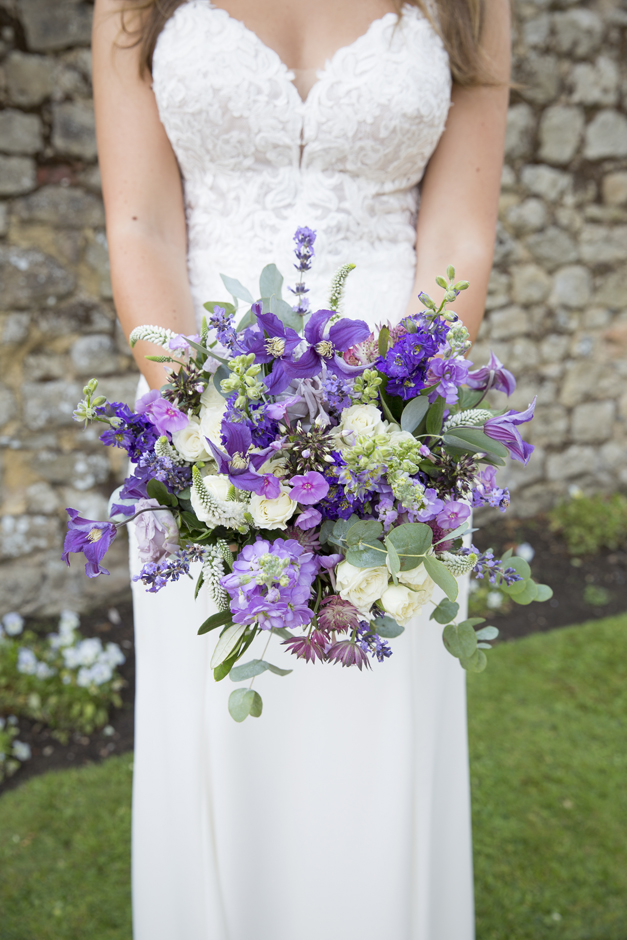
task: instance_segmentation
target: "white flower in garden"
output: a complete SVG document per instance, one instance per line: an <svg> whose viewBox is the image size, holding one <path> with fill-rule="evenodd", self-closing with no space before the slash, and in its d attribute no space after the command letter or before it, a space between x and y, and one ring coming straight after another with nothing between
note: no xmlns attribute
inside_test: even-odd
<svg viewBox="0 0 627 940"><path fill-rule="evenodd" d="M64 648L62 652L66 667L73 668L80 666L88 667L97 661L103 652L101 640L98 638L88 638L81 641L74 646Z"/></svg>
<svg viewBox="0 0 627 940"><path fill-rule="evenodd" d="M16 636L22 633L24 625L24 620L18 612L8 612L3 618L2 623L5 631L8 636Z"/></svg>
<svg viewBox="0 0 627 940"><path fill-rule="evenodd" d="M27 648L20 648L18 652L17 669L19 673L30 675L35 675L37 671L38 661L36 656L32 650Z"/></svg>
<svg viewBox="0 0 627 940"><path fill-rule="evenodd" d="M120 647L116 643L108 642L105 650L101 655L99 659L99 663L104 663L112 667L123 664L125 662L126 658Z"/></svg>
<svg viewBox="0 0 627 940"><path fill-rule="evenodd" d="M172 433L172 440L175 447L181 456L186 460L193 463L199 460L205 460L209 459L209 455L205 447L204 439L201 433L200 422L197 416L190 416L189 421L186 427L180 431Z"/></svg>
<svg viewBox="0 0 627 940"><path fill-rule="evenodd" d="M77 613L71 610L65 609L61 611L58 628L61 635L65 635L73 633L80 626L80 619Z"/></svg>
<svg viewBox="0 0 627 940"><path fill-rule="evenodd" d="M91 674L91 670L86 667L81 667L78 672L77 677L77 684L79 687L88 688L92 683Z"/></svg>
<svg viewBox="0 0 627 940"><path fill-rule="evenodd" d="M12 744L12 754L18 761L25 761L30 759L32 755L30 744L15 739Z"/></svg>
<svg viewBox="0 0 627 940"><path fill-rule="evenodd" d="M409 620L421 613L423 603L421 596L422 592L416 592L403 585L394 586L392 583L381 596L381 602L385 611L401 626L405 626Z"/></svg>
<svg viewBox="0 0 627 940"><path fill-rule="evenodd" d="M93 665L90 670L91 680L95 685L99 686L111 680L113 676L113 670L110 664L101 660Z"/></svg>
<svg viewBox="0 0 627 940"><path fill-rule="evenodd" d="M336 567L336 583L338 592L341 598L350 602L361 612L365 614L369 613L372 606L381 596L387 587L389 579L387 567L383 566L371 568L357 568L345 560Z"/></svg>
<svg viewBox="0 0 627 940"><path fill-rule="evenodd" d="M251 497L248 508L256 527L267 529L285 529L288 521L294 514L299 504L289 497L289 488L282 486L280 495L272 500L255 493Z"/></svg>
<svg viewBox="0 0 627 940"><path fill-rule="evenodd" d="M350 407L342 412L339 429L345 441L347 437L346 432L353 432L355 436L364 435L371 437L384 433L388 427L388 423L384 421L378 408L374 405L357 404Z"/></svg>
<svg viewBox="0 0 627 940"><path fill-rule="evenodd" d="M36 668L36 675L38 679L45 679L50 677L56 674L56 670L52 668L45 662L39 661Z"/></svg>

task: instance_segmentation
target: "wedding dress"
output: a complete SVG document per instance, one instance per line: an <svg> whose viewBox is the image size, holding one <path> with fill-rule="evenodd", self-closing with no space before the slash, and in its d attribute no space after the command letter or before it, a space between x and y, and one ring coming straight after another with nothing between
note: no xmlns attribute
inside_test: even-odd
<svg viewBox="0 0 627 940"><path fill-rule="evenodd" d="M471 940L474 934L464 672L442 646L441 627L422 613L393 644L393 657L368 671L302 663L272 639L266 658L295 672L284 679L267 673L254 682L264 701L263 717L236 724L226 710L231 681L215 682L209 664L216 635L197 637L196 628L214 609L204 593L194 603L192 582L178 582L155 596L134 585L138 666L133 838L134 940ZM199 316L206 300L230 300L219 274L239 278L255 296L262 266L273 261L293 283L292 235L299 225L317 230L316 260L307 278L313 309L326 304L331 276L344 261L357 264L347 283L344 313L375 323L404 314L414 279L418 182L443 130L450 103L450 75L446 53L434 30L415 7L407 5L400 20L392 12L373 22L366 33L330 58L304 102L288 68L252 31L207 0L191 0L178 9L160 34L154 57L154 88L160 115L177 156L184 181L189 238L189 277Z"/></svg>

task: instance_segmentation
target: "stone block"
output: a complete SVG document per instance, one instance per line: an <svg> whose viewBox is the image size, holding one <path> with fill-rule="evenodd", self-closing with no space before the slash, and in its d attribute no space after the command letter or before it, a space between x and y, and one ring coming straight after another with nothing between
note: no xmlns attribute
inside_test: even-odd
<svg viewBox="0 0 627 940"><path fill-rule="evenodd" d="M106 300L112 299L113 297L110 273L110 266L106 236L104 231L97 231L89 244L85 253L85 261L92 269L96 271L100 278L99 292L101 297Z"/></svg>
<svg viewBox="0 0 627 940"><path fill-rule="evenodd" d="M627 205L627 171L618 171L605 175L602 182L602 191L604 203L610 206L622 206Z"/></svg>
<svg viewBox="0 0 627 940"><path fill-rule="evenodd" d="M543 201L537 198L532 197L515 206L512 206L506 213L507 221L517 234L524 234L542 229L546 225L547 217L547 212Z"/></svg>
<svg viewBox="0 0 627 940"><path fill-rule="evenodd" d="M58 380L49 382L37 383L26 382L23 386L24 406L24 418L27 429L34 431L65 426L71 426L73 422L73 412L82 396L82 387L75 382Z"/></svg>
<svg viewBox="0 0 627 940"><path fill-rule="evenodd" d="M516 257L517 248L516 244L504 227L500 221L497 225L494 255L494 265L498 266L511 261Z"/></svg>
<svg viewBox="0 0 627 940"><path fill-rule="evenodd" d="M118 371L119 365L114 339L109 335L95 334L88 336L83 336L74 343L71 350L71 357L76 373L82 376L95 376L113 374Z"/></svg>
<svg viewBox="0 0 627 940"><path fill-rule="evenodd" d="M98 166L90 166L79 173L77 178L79 183L88 191L101 196L102 192L102 187L100 171Z"/></svg>
<svg viewBox="0 0 627 940"><path fill-rule="evenodd" d="M40 104L51 95L54 88L54 74L55 68L54 61L44 56L30 55L14 50L6 59L4 65L6 77L8 97L11 104L23 107L33 107Z"/></svg>
<svg viewBox="0 0 627 940"><path fill-rule="evenodd" d="M504 164L501 177L501 191L507 191L515 189L517 184L516 175L513 169L508 164Z"/></svg>
<svg viewBox="0 0 627 940"><path fill-rule="evenodd" d="M29 192L36 187L36 167L33 159L21 156L0 156L0 196L14 196Z"/></svg>
<svg viewBox="0 0 627 940"><path fill-rule="evenodd" d="M579 147L582 138L584 126L584 115L582 109L574 106L557 105L548 108L543 112L539 127L539 139L540 143L539 158L547 163L561 165L569 163L573 158Z"/></svg>
<svg viewBox="0 0 627 940"><path fill-rule="evenodd" d="M75 282L74 276L62 267L51 257L33 249L21 249L8 246L0 246L0 309L24 309L65 296L73 290Z"/></svg>
<svg viewBox="0 0 627 940"><path fill-rule="evenodd" d="M591 276L587 268L580 265L570 265L559 269L554 275L553 288L549 302L555 306L564 306L581 309L590 301L592 286Z"/></svg>
<svg viewBox="0 0 627 940"><path fill-rule="evenodd" d="M584 402L573 409L572 418L572 436L574 441L588 443L601 443L611 437L615 413L615 401L602 401L600 402Z"/></svg>
<svg viewBox="0 0 627 940"><path fill-rule="evenodd" d="M46 223L58 227L82 228L87 227L99 227L104 225L104 209L101 199L76 187L66 187L59 185L49 185L41 188L34 193L15 202L13 212L21 221Z"/></svg>
<svg viewBox="0 0 627 940"><path fill-rule="evenodd" d="M551 277L540 267L533 264L516 265L512 269L512 296L515 303L525 305L540 303L548 297L551 287Z"/></svg>
<svg viewBox="0 0 627 940"><path fill-rule="evenodd" d="M0 521L0 557L4 559L22 557L37 551L53 548L60 545L60 524L58 519L40 515L28 516L30 515L14 516L6 515Z"/></svg>
<svg viewBox="0 0 627 940"><path fill-rule="evenodd" d="M512 105L508 110L505 146L505 153L508 158L513 159L529 156L532 152L535 127L535 119L534 114L530 106L523 103Z"/></svg>
<svg viewBox="0 0 627 940"><path fill-rule="evenodd" d="M543 361L548 362L558 362L565 358L567 354L570 341L568 335L552 333L544 337L540 345L540 351Z"/></svg>
<svg viewBox="0 0 627 940"><path fill-rule="evenodd" d="M595 447L575 444L558 454L551 454L547 457L546 468L546 476L549 481L557 481L574 478L589 473L593 473L598 462L597 451Z"/></svg>
<svg viewBox="0 0 627 940"><path fill-rule="evenodd" d="M73 508L78 510L83 517L91 520L104 521L108 520L108 499L104 497L101 493L90 490L80 490L69 487L63 487L62 491L63 505Z"/></svg>
<svg viewBox="0 0 627 940"><path fill-rule="evenodd" d="M17 415L17 405L13 391L0 384L0 427L5 425Z"/></svg>
<svg viewBox="0 0 627 940"><path fill-rule="evenodd" d="M8 231L8 205L5 203L0 203L0 237L4 237Z"/></svg>
<svg viewBox="0 0 627 940"><path fill-rule="evenodd" d="M598 112L586 128L584 149L583 154L586 159L593 161L608 158L619 158L627 156L627 117L615 110L606 110Z"/></svg>
<svg viewBox="0 0 627 940"><path fill-rule="evenodd" d="M26 491L27 505L29 513L34 514L41 514L48 515L56 513L61 506L58 493L52 486L44 481L40 481L29 486ZM75 508L71 502L66 504Z"/></svg>
<svg viewBox="0 0 627 940"><path fill-rule="evenodd" d="M27 338L30 324L30 315L27 313L11 313L4 316L0 322L0 345L6 346L20 344Z"/></svg>
<svg viewBox="0 0 627 940"><path fill-rule="evenodd" d="M88 5L78 0L18 0L18 11L23 24L29 49L36 51L48 51L59 50L78 45L89 46L91 38L92 11Z"/></svg>
<svg viewBox="0 0 627 940"><path fill-rule="evenodd" d="M526 243L533 257L549 271L557 266L570 263L578 260L579 254L576 244L570 235L562 229L556 226L551 226L542 232L529 236Z"/></svg>
<svg viewBox="0 0 627 940"><path fill-rule="evenodd" d="M496 308L505 306L509 303L510 297L509 290L510 292L511 279L508 275L493 268L490 276L486 301L486 310L492 310ZM128 344L122 335L125 351L128 350Z"/></svg>
<svg viewBox="0 0 627 940"><path fill-rule="evenodd" d="M532 53L526 53L522 59L516 63L514 73L516 81L520 83L519 94L526 100L536 105L544 106L555 100L559 93L561 84L559 62L556 56L550 55L539 55Z"/></svg>
<svg viewBox="0 0 627 940"><path fill-rule="evenodd" d="M53 310L45 310L40 313L36 321L38 329L48 338L54 338L74 333L87 334L112 332L114 325L114 316L106 307L91 299L73 301L69 304L60 306Z"/></svg>
<svg viewBox="0 0 627 940"><path fill-rule="evenodd" d="M521 171L521 181L524 187L531 193L547 201L559 201L564 195L572 190L573 180L572 175L547 165L541 164L524 165Z"/></svg>
<svg viewBox="0 0 627 940"><path fill-rule="evenodd" d="M603 36L604 28L601 18L593 11L583 8L577 8L564 13L556 13L553 18L555 41L556 48L560 53L571 55L576 58L585 59L598 50Z"/></svg>
<svg viewBox="0 0 627 940"><path fill-rule="evenodd" d="M627 225L608 226L588 224L582 228L579 241L580 247L580 253L582 260L590 264L608 264L627 259Z"/></svg>
<svg viewBox="0 0 627 940"><path fill-rule="evenodd" d="M11 611L17 610L25 613L29 604L38 596L41 585L41 570L35 559L29 559L29 564L25 565L22 561L5 563L0 566L0 617Z"/></svg>
<svg viewBox="0 0 627 940"><path fill-rule="evenodd" d="M36 382L60 379L67 375L67 362L66 357L58 354L50 353L31 353L25 357L24 364L24 374L28 377L30 381Z"/></svg>
<svg viewBox="0 0 627 940"><path fill-rule="evenodd" d="M93 109L91 102L68 102L52 105L53 120L52 143L55 150L59 153L91 161L96 158L97 150Z"/></svg>
<svg viewBox="0 0 627 940"><path fill-rule="evenodd" d="M601 364L583 360L568 361L560 393L560 403L567 407L572 407L584 401L601 386L603 378L603 368Z"/></svg>
<svg viewBox="0 0 627 940"><path fill-rule="evenodd" d="M0 112L0 150L6 153L28 155L36 154L43 148L43 128L41 120L36 114L25 114L15 109L6 109Z"/></svg>
<svg viewBox="0 0 627 940"><path fill-rule="evenodd" d="M579 63L572 68L570 75L571 99L573 103L589 106L611 106L617 104L620 73L616 61L606 56L599 56L595 63Z"/></svg>
<svg viewBox="0 0 627 940"><path fill-rule="evenodd" d="M121 376L108 376L99 381L98 389L99 393L106 396L109 401L114 402L122 402L133 408L135 403L139 376L138 371Z"/></svg>
<svg viewBox="0 0 627 940"><path fill-rule="evenodd" d="M561 406L551 405L538 405L535 410L534 419L529 427L528 440L536 445L560 445L568 441L569 421L567 410Z"/></svg>
<svg viewBox="0 0 627 940"><path fill-rule="evenodd" d="M603 276L595 297L596 302L607 306L612 309L627 309L627 266L622 266L617 269Z"/></svg>
<svg viewBox="0 0 627 940"><path fill-rule="evenodd" d="M550 17L547 13L543 13L526 21L523 25L522 30L524 44L528 47L543 49L548 42L551 30L551 21Z"/></svg>
<svg viewBox="0 0 627 940"><path fill-rule="evenodd" d="M497 340L506 340L516 336L524 335L528 333L531 325L528 313L516 304L502 309L493 310L490 316L490 334L492 339Z"/></svg>

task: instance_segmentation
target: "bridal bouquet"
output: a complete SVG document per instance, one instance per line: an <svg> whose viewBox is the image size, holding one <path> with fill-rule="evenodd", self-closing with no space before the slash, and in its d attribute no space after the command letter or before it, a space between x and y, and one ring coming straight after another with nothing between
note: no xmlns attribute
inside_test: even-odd
<svg viewBox="0 0 627 940"><path fill-rule="evenodd" d="M86 520L71 508L64 554L84 552L88 577L107 573L101 562L120 526L134 519L142 569L138 578L153 593L200 567L195 593L207 589L218 610L200 626L199 634L220 629L211 664L216 679L251 680L261 672L288 673L262 658L237 665L258 634L277 635L294 657L364 669L391 656L390 642L430 602L431 618L443 626L444 645L466 670L480 671L487 665L484 651L499 632L476 617L456 624L458 578L472 571L523 604L550 598L550 588L534 583L524 559L478 552L469 543L471 509L486 505L506 510L510 495L496 483L496 472L508 455L526 464L533 448L522 440L518 427L533 417L534 403L525 411L495 410L484 402L490 388L510 394L516 382L494 355L486 367L474 371L465 356L470 344L467 330L448 306L468 284L457 280L452 266L436 283L445 290L440 305L421 293L422 310L399 323L372 330L364 321L340 317L344 284L354 265L343 266L333 280L328 308L309 313L303 274L311 267L315 232L302 227L295 235L298 279L294 307L281 297L283 277L273 264L263 269L258 300L238 281L222 276L234 304L207 302L200 335L186 337L154 325L135 328L129 341L146 340L163 348L163 355L147 357L167 368L167 384L137 400L135 410L97 396L95 379L86 386L76 419L104 423L103 444L125 448L135 469L112 499L109 522ZM253 688L232 691L228 708L236 721L261 714L262 700ZM238 298L251 307L236 324Z"/></svg>

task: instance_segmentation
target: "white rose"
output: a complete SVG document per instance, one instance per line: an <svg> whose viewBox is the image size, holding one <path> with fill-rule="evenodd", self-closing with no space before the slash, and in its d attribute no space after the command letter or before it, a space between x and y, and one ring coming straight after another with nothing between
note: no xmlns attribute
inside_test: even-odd
<svg viewBox="0 0 627 940"><path fill-rule="evenodd" d="M421 613L423 603L422 592L417 592L413 591L408 587L401 585L396 586L391 584L381 596L381 602L385 611L401 626L405 626L409 620Z"/></svg>
<svg viewBox="0 0 627 940"><path fill-rule="evenodd" d="M421 603L425 603L430 600L435 589L435 584L427 572L424 563L416 567L406 571L402 571L398 572L397 577L400 582L420 592L422 598ZM388 556L387 562L388 568L391 573Z"/></svg>
<svg viewBox="0 0 627 940"><path fill-rule="evenodd" d="M281 496L270 500L254 492L250 500L248 510L252 516L255 525L264 529L285 529L287 521L292 517L299 503L290 499L287 488L282 488Z"/></svg>
<svg viewBox="0 0 627 940"><path fill-rule="evenodd" d="M214 404L208 407L201 409L200 418L200 432L203 438L208 438L217 448L222 448L221 433L221 426L226 408L226 402L222 398L219 403Z"/></svg>
<svg viewBox="0 0 627 940"><path fill-rule="evenodd" d="M231 488L231 484L226 474L207 473L203 478L203 482L207 491L218 500L218 507L215 515L207 510L197 495L194 487L191 488L191 501L192 507L198 519L210 526L223 525L230 527L237 528L245 523L244 515L247 509L247 503L227 499Z"/></svg>
<svg viewBox="0 0 627 940"><path fill-rule="evenodd" d="M396 425L391 424L389 431L389 442L394 446L406 442L415 442L415 439L412 433L402 430Z"/></svg>
<svg viewBox="0 0 627 940"><path fill-rule="evenodd" d="M172 438L174 446L182 457L189 462L194 462L198 460L205 460L209 459L209 455L206 450L204 444L204 438L201 433L200 422L198 418L194 416L190 416L188 424L183 430L173 433Z"/></svg>
<svg viewBox="0 0 627 940"><path fill-rule="evenodd" d="M337 566L336 575L337 590L341 598L350 602L362 613L367 614L372 606L381 596L388 586L389 576L386 566L370 568L357 568L345 560Z"/></svg>
<svg viewBox="0 0 627 940"><path fill-rule="evenodd" d="M203 483L210 494L223 501L227 501L231 486L231 482L226 474L219 473L217 474L208 474L203 476Z"/></svg>
<svg viewBox="0 0 627 940"><path fill-rule="evenodd" d="M225 403L225 399L216 388L212 378L200 398L201 406L201 410L204 408L210 408Z"/></svg>
<svg viewBox="0 0 627 940"><path fill-rule="evenodd" d="M366 435L370 437L383 433L387 430L387 422L383 421L380 410L374 405L369 405L357 404L343 411L340 423L340 429L344 432L354 432L355 435Z"/></svg>

